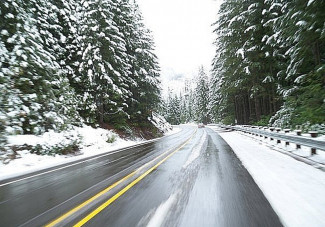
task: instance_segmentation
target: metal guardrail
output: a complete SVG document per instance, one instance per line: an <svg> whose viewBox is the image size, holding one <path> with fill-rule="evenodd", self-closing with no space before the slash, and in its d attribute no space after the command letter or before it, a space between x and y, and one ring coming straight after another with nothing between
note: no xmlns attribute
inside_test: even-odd
<svg viewBox="0 0 325 227"><path fill-rule="evenodd" d="M311 149L311 155L316 154L316 149L320 150L325 151L325 141L314 139L316 138L310 138L303 136L302 137L300 132L299 134L301 135L287 135L282 133L280 133L280 129L274 129L278 132L271 132L266 130L266 128L262 129L243 127L235 126L231 126L217 125L220 127L233 130L240 131L246 133L248 133L273 140L273 139L277 140L277 143L281 143L281 141L285 141L287 146L290 143L296 144L298 149L302 146L310 147ZM313 132L310 134L313 136L317 135L317 133ZM285 131L288 132L290 131Z"/></svg>

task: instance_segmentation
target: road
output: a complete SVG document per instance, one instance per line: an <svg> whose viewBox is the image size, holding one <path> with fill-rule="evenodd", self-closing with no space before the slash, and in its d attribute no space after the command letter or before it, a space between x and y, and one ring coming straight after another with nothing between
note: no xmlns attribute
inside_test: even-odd
<svg viewBox="0 0 325 227"><path fill-rule="evenodd" d="M79 161L9 180L0 182L0 211L1 219L0 226L153 226L278 226L283 226L267 200L250 175L238 159L232 150L216 132L208 128L197 128L193 126L182 126L182 132L145 144L100 155L92 159Z"/></svg>

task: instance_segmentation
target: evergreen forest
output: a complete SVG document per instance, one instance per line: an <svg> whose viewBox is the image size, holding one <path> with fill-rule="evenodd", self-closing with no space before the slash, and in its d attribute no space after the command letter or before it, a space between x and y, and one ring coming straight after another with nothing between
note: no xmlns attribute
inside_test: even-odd
<svg viewBox="0 0 325 227"><path fill-rule="evenodd" d="M157 57L154 53L155 45L150 31L145 25L138 5L135 0L29 0L5 0L0 5L0 144L6 144L6 135L30 134L39 135L50 130L59 132L82 124L130 132L130 128L142 128L147 131L154 130L148 118L154 111L158 111L172 124L195 122L209 123L266 125L287 128L325 129L325 2L316 0L224 0L220 8L217 21L212 25L215 38L215 54L210 72L200 66L196 78L189 83L185 82L183 91L177 94L170 92L165 100L161 101L160 86L160 70Z"/></svg>
<svg viewBox="0 0 325 227"><path fill-rule="evenodd" d="M325 1L309 0L224 0L220 8L218 20L213 24L215 39L216 53L212 63L212 70L207 77L201 67L194 83L194 88L185 87L184 92L180 94L171 94L166 100L162 112L171 123L198 122L209 122L229 124L251 124L293 128L298 127L309 129L325 129L325 7ZM189 103L194 105L186 109Z"/></svg>
<svg viewBox="0 0 325 227"><path fill-rule="evenodd" d="M144 25L142 15L135 1L129 0L7 0L0 3L0 112L0 131L1 143L5 142L5 135L28 134L39 135L49 130L60 131L68 129L70 126L83 124L125 130L131 127L150 127L147 118L157 107L160 101L160 84L159 77L160 71L157 58L154 52L154 43L151 33Z"/></svg>

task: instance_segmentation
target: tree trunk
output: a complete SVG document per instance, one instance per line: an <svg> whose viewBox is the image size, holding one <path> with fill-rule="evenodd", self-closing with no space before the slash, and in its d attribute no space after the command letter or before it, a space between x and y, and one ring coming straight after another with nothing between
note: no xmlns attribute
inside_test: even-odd
<svg viewBox="0 0 325 227"><path fill-rule="evenodd" d="M234 100L235 114L235 123L238 124L239 123L238 120L239 120L238 117L238 112L237 99L235 95Z"/></svg>
<svg viewBox="0 0 325 227"><path fill-rule="evenodd" d="M104 109L103 102L103 98L102 94L99 95L98 112L99 120L99 124L103 124L104 122Z"/></svg>
<svg viewBox="0 0 325 227"><path fill-rule="evenodd" d="M248 120L246 119L248 119L247 112L247 105L248 107L246 100L246 96L244 96L243 99L243 124L247 124Z"/></svg>
<svg viewBox="0 0 325 227"><path fill-rule="evenodd" d="M248 124L254 116L253 111L252 103L250 98L248 94L248 103L249 113Z"/></svg>
<svg viewBox="0 0 325 227"><path fill-rule="evenodd" d="M254 99L255 105L255 111L256 117L256 121L259 121L260 119L261 113L259 100L256 96Z"/></svg>
<svg viewBox="0 0 325 227"><path fill-rule="evenodd" d="M319 65L321 61L320 56L319 44L318 41L316 41L313 46L313 52L315 64L315 66Z"/></svg>
<svg viewBox="0 0 325 227"><path fill-rule="evenodd" d="M272 103L273 97L272 96L274 95L270 94L269 93L268 99L269 97L268 105L269 103L269 115L273 115L274 113L274 109Z"/></svg>

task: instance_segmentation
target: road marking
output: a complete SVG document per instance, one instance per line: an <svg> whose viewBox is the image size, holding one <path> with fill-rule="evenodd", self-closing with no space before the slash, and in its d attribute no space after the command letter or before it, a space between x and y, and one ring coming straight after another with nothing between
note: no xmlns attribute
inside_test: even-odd
<svg viewBox="0 0 325 227"><path fill-rule="evenodd" d="M142 169L149 165L153 162L160 158L171 151L174 148L172 148L163 153L152 160L143 165L131 173L103 190L95 195L84 202L80 204L66 213L62 215L56 219L44 226L47 227L52 227L59 223L76 212L95 200L115 187L119 185L119 184L133 176ZM183 144L178 148L177 149L176 151L180 149L187 144L189 140L193 137L196 132L196 130L191 137ZM174 152L172 154L176 152L174 150Z"/></svg>
<svg viewBox="0 0 325 227"><path fill-rule="evenodd" d="M118 149L117 150L107 151L107 153L95 155L92 157L91 155L88 159L81 161L75 160L78 162L69 165L65 165L66 163L61 164L66 166L55 168L55 166L50 167L48 168L52 168L54 167L55 169L50 170L40 173L30 176L15 180L7 182L7 183L0 184L0 187L8 185L14 183L29 179L39 176L49 173L64 169L80 164L94 160L100 158L114 154L124 151L128 149L135 148L139 146L148 144L155 141L164 138L159 138L147 141L127 147ZM43 171L41 170L36 170L39 171ZM73 162L75 161L70 161Z"/></svg>
<svg viewBox="0 0 325 227"><path fill-rule="evenodd" d="M7 183L0 184L0 187L8 185L14 183L29 179L39 176L49 173L57 171L63 169L67 168L80 164L97 159L103 157L118 153L123 151L127 149L135 148L139 146L148 144L156 141L166 137L174 135L174 134L170 134L172 135L163 136L163 137L150 140L133 145L128 147L122 148L116 150L112 150L112 152L108 151L106 151L110 153L98 154L98 156L94 155L96 157L91 157L90 155L89 159L77 162L73 164L68 165L51 170L47 171L41 173L15 180L7 182ZM50 167L48 168L53 168L54 166ZM66 164L67 163L63 163L62 165ZM38 171L43 171L41 170L35 170ZM178 133L174 133L177 134L180 132L176 132ZM19 177L19 174L18 176L15 177Z"/></svg>
<svg viewBox="0 0 325 227"><path fill-rule="evenodd" d="M111 152L107 154L105 154L95 157L85 160L75 163L61 167L51 170L47 171L37 174L27 177L26 177L12 181L5 183L0 185L0 187L14 183L25 180L39 176L49 173L64 169L77 165L83 163L87 162L103 157L114 154L124 151L126 149L131 148L129 147L125 148L122 148L122 150L114 151L116 152Z"/></svg>
<svg viewBox="0 0 325 227"><path fill-rule="evenodd" d="M46 227L50 227L54 226L62 221L71 215L90 203L101 196L115 187L124 181L128 179L134 175L147 165L161 157L163 155L170 151L171 150L169 150L164 153L160 155L154 159L140 167L128 175L124 177L118 181L106 188L102 191L98 193L89 199L82 203L76 207L72 209L58 218L46 225L44 226Z"/></svg>
<svg viewBox="0 0 325 227"><path fill-rule="evenodd" d="M79 205L53 221L45 226L46 227L50 227L54 226L62 221L66 218L82 208L104 194L121 183L134 175L138 171L136 170L113 184L97 194Z"/></svg>
<svg viewBox="0 0 325 227"><path fill-rule="evenodd" d="M169 150L164 153L160 155L154 159L140 167L130 174L126 176L120 180L116 182L102 191L98 193L94 196L69 211L45 226L46 227L50 227L54 226L62 221L74 213L90 203L99 197L112 189L124 181L128 179L134 175L147 165L161 157L163 155L170 151L171 150Z"/></svg>
<svg viewBox="0 0 325 227"><path fill-rule="evenodd" d="M120 191L108 200L93 211L86 216L86 217L81 220L76 224L72 227L80 227L82 226L99 213L107 207L117 199L131 188L149 174L173 155L184 147L193 137L196 132L196 130L191 137L182 145L163 159L160 161L154 166L148 170L132 182L125 187Z"/></svg>

